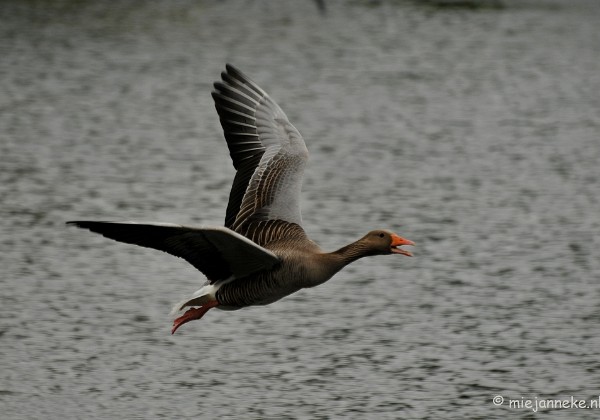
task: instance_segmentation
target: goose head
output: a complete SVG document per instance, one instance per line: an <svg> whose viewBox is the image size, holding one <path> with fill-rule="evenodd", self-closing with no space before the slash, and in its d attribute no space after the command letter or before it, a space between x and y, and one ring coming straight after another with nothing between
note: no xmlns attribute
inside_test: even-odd
<svg viewBox="0 0 600 420"><path fill-rule="evenodd" d="M414 242L404 238L388 230L375 230L370 232L362 238L361 242L363 242L371 252L374 255L399 254L407 256L413 256L410 251L400 248L400 246L407 245L415 246Z"/></svg>

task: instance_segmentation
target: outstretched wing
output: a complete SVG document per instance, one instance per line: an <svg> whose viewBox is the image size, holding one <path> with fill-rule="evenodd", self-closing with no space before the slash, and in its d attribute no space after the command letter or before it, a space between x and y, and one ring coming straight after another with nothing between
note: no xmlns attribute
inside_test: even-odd
<svg viewBox="0 0 600 420"><path fill-rule="evenodd" d="M240 278L261 270L268 270L280 262L279 258L271 252L227 228L219 227L206 227L196 228L164 223L109 222L95 221L70 221L69 224L101 234L106 237L119 241L160 250L184 259L207 276L211 282L228 278L232 276Z"/></svg>
<svg viewBox="0 0 600 420"><path fill-rule="evenodd" d="M222 81L214 84L215 90L212 94L234 165L237 171L230 194L225 223L226 226L236 231L248 221L280 220L301 225L300 194L304 169L308 158L308 151L303 139L297 129L291 124L283 111L257 84L231 65L226 65L226 72L222 73Z"/></svg>

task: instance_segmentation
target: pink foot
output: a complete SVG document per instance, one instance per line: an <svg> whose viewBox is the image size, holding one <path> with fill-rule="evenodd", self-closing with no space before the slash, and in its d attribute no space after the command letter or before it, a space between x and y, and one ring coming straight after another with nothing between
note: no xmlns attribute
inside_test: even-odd
<svg viewBox="0 0 600 420"><path fill-rule="evenodd" d="M174 320L173 325L171 332L173 335L177 330L177 329L186 323L193 320L199 319L210 309L219 305L217 301L212 301L198 308L192 308L188 310L181 316Z"/></svg>

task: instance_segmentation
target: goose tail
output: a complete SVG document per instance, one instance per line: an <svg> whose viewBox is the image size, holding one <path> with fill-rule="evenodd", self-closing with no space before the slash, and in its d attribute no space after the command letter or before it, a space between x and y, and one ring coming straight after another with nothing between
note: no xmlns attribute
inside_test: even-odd
<svg viewBox="0 0 600 420"><path fill-rule="evenodd" d="M207 304L216 300L215 294L217 289L214 284L206 284L192 295L185 298L175 304L172 308L169 314L171 317L175 316L186 307L197 306L202 306Z"/></svg>

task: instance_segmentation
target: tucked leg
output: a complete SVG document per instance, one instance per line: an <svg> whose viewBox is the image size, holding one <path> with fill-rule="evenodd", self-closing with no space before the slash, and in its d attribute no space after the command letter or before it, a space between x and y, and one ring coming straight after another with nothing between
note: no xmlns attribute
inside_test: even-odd
<svg viewBox="0 0 600 420"><path fill-rule="evenodd" d="M190 321L195 320L202 318L205 313L210 309L219 305L218 301L212 301L200 307L196 308L192 308L187 311L181 316L174 320L172 329L171 333L174 334L179 327L186 323Z"/></svg>

